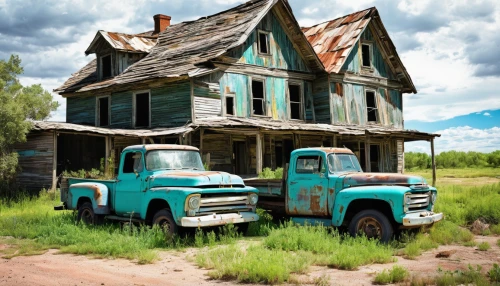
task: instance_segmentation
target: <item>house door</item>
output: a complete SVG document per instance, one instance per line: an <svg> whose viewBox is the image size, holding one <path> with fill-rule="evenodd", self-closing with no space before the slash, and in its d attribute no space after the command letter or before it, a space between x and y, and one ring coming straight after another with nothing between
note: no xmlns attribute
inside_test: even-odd
<svg viewBox="0 0 500 286"><path fill-rule="evenodd" d="M245 174L247 173L246 164L246 142L242 141L233 141L233 165L234 173L237 174Z"/></svg>

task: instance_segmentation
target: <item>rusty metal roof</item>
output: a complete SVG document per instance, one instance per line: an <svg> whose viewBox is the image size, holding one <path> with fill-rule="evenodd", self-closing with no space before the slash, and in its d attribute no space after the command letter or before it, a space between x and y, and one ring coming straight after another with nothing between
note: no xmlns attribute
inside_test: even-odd
<svg viewBox="0 0 500 286"><path fill-rule="evenodd" d="M353 47L368 24L371 18L376 11L376 8L371 8L351 14L326 22L310 27L302 29L309 42L321 60L327 72L332 73L338 73L342 67Z"/></svg>
<svg viewBox="0 0 500 286"><path fill-rule="evenodd" d="M99 41L101 38L111 45L112 48L119 51L137 53L149 53L156 44L157 40L157 35L153 35L152 31L138 34L129 34L113 32L109 32L100 30L96 35L91 43L85 52L88 55L96 52Z"/></svg>
<svg viewBox="0 0 500 286"><path fill-rule="evenodd" d="M360 11L310 27L301 28L315 51L321 60L327 72L332 73L339 73L353 48L358 41L363 31L371 24L376 32L374 36L380 38L380 49L387 55L388 63L398 79L403 83L403 92L408 92L417 93L416 89L409 75L401 61L395 47L386 30L381 20L377 9L374 7Z"/></svg>

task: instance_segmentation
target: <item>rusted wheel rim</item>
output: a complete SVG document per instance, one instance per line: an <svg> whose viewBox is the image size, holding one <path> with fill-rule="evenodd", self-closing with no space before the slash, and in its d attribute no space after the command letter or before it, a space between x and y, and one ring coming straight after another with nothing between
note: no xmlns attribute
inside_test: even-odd
<svg viewBox="0 0 500 286"><path fill-rule="evenodd" d="M158 221L158 224L165 234L170 235L171 235L171 231L172 227L168 219L164 218L160 218Z"/></svg>
<svg viewBox="0 0 500 286"><path fill-rule="evenodd" d="M81 217L82 221L87 224L92 224L93 222L93 215L92 211L88 209L84 209L82 212Z"/></svg>
<svg viewBox="0 0 500 286"><path fill-rule="evenodd" d="M365 234L368 238L375 238L379 239L381 238L383 234L382 227L381 223L379 221L372 217L367 217L360 219L357 225L357 232Z"/></svg>

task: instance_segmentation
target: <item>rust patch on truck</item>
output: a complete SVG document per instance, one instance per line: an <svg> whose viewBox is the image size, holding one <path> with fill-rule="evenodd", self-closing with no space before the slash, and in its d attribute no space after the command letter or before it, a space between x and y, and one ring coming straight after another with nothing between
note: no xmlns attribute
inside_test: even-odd
<svg viewBox="0 0 500 286"><path fill-rule="evenodd" d="M79 185L71 186L71 188L82 188L89 189L93 190L94 194L94 199L97 200L102 196L102 194L100 188L96 185L86 184L88 185Z"/></svg>
<svg viewBox="0 0 500 286"><path fill-rule="evenodd" d="M333 195L335 190L333 189L335 188L330 188L329 191L330 195Z"/></svg>
<svg viewBox="0 0 500 286"><path fill-rule="evenodd" d="M322 213L320 203L320 196L311 196L310 205L310 210L314 213Z"/></svg>
<svg viewBox="0 0 500 286"><path fill-rule="evenodd" d="M340 214L344 213L343 212L344 207L345 206L341 205L339 211Z"/></svg>

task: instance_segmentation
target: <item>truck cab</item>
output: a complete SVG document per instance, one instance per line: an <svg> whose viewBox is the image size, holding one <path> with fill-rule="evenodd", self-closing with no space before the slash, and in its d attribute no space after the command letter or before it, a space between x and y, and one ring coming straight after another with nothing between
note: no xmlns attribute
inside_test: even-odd
<svg viewBox="0 0 500 286"><path fill-rule="evenodd" d="M100 222L103 218L126 221L131 220L161 225L172 235L177 232L179 227L204 227L221 225L230 223L241 224L244 229L249 222L258 220L258 216L255 212L258 197L256 188L246 186L240 177L223 172L205 171L198 149L190 146L157 144L128 146L121 154L117 177L113 180L96 180L68 178L69 187L60 190L63 204L61 208L78 210L78 219L90 223Z"/></svg>
<svg viewBox="0 0 500 286"><path fill-rule="evenodd" d="M387 241L392 237L395 228L412 228L430 224L442 219L444 215L433 213L434 204L437 197L437 190L433 187L429 186L422 177L387 173L363 173L357 158L351 150L344 148L299 148L292 152L290 161L286 176L281 184L267 180L247 180L246 184L258 188L260 192L260 204L265 208L270 207L275 211L280 211L291 217L297 223L321 224L327 226L347 226L350 233L354 236L361 232L367 236Z"/></svg>

